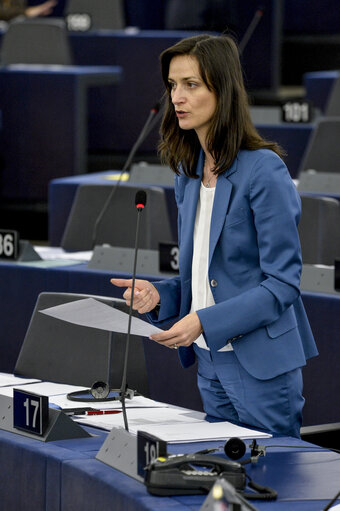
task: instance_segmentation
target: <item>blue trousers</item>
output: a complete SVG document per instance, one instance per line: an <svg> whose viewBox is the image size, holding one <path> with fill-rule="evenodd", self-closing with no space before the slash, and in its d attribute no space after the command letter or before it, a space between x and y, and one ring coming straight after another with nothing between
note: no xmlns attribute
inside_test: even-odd
<svg viewBox="0 0 340 511"><path fill-rule="evenodd" d="M203 404L204 410L207 415L238 424L244 426L267 430L278 435L300 437L300 431L304 401L302 394L302 373L300 368L283 374L268 380L260 380L253 377L242 367L233 351L212 354L210 351L194 346L198 362L198 372L197 381Z"/></svg>

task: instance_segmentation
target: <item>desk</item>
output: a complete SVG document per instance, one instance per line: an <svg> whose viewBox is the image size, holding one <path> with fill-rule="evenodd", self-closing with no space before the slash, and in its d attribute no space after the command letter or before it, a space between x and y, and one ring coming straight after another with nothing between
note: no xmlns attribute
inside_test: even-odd
<svg viewBox="0 0 340 511"><path fill-rule="evenodd" d="M2 112L2 146L4 165L1 177L2 182L0 188L2 195L8 199L28 199L47 200L48 183L52 178L84 173L87 167L87 94L91 88L115 84L121 78L121 68L114 66L60 66L14 65L0 68L0 108Z"/></svg>
<svg viewBox="0 0 340 511"><path fill-rule="evenodd" d="M20 265L9 263L0 263L0 346L0 371L13 372L15 364L39 293L43 291L68 292L121 297L122 291L110 284L112 272L87 269L87 264L50 268L40 268L36 266ZM340 354L340 346L338 341L340 328L340 296L303 292L302 297L317 343L320 355L310 360L304 370L304 395L306 399L303 425L310 425L340 422L340 413L338 399L340 392L340 383L338 362ZM144 346L151 398L194 409L201 410L201 403L196 384L195 366L184 371L174 350L166 350L154 343L146 340ZM140 276L155 281L160 279L151 275ZM186 391L182 392L178 390L178 381ZM123 278L131 276L120 274Z"/></svg>
<svg viewBox="0 0 340 511"><path fill-rule="evenodd" d="M137 509L147 511L199 511L206 497L202 495L166 497L158 497L150 495L143 484L100 462L95 457L103 442L106 434L91 427L90 432L99 435L92 438L76 439L44 443L11 433L0 431L0 462L4 469L0 482L0 497L2 508L7 511L16 511L20 509L27 511L92 511L96 510L115 511L136 511ZM313 450L311 444L286 437L273 439L264 439L261 444L268 446L266 457L260 459L257 465L251 467L247 465L246 470L256 483L271 486L278 491L278 500L271 502L254 501L253 503L259 511L286 511L290 509L296 511L320 511L339 489L340 471L340 455L321 449ZM204 448L220 445L215 442L208 443L172 445L168 448L170 453L194 452ZM278 444L291 447L270 448L269 446Z"/></svg>
<svg viewBox="0 0 340 511"><path fill-rule="evenodd" d="M328 105L332 90L336 81L339 80L340 75L340 71L336 70L332 71L320 71L305 73L303 77L304 85L306 89L306 98L311 101L312 101L313 105L321 110L324 115L327 110Z"/></svg>

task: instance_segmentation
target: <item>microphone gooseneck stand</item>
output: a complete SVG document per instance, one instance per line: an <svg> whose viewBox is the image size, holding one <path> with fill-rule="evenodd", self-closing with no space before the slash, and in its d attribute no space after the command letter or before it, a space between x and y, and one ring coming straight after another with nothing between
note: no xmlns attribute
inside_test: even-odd
<svg viewBox="0 0 340 511"><path fill-rule="evenodd" d="M123 370L122 383L121 382L120 397L124 421L124 424L126 431L129 431L128 427L128 423L125 404L125 399L127 391L127 376L128 358L130 337L132 316L134 294L136 274L136 270L138 247L138 240L140 219L140 215L144 208L146 203L146 195L145 191L141 190L136 193L135 203L137 210L137 219L135 240L135 244L134 261L132 279L131 298L130 302L129 311L128 326Z"/></svg>
<svg viewBox="0 0 340 511"><path fill-rule="evenodd" d="M127 337L124 356L124 360L122 381L120 389L111 389L111 382L112 353L113 337L113 331L109 335L108 358L107 372L108 382L96 381L88 391L76 391L68 394L67 398L73 401L83 402L92 401L100 402L117 400L121 400L124 420L125 428L128 431L125 403L125 398L128 397L131 399L136 391L127 388L127 377L128 357L130 338L132 314L133 299L135 284L138 247L138 242L140 218L140 214L143 210L145 206L147 197L145 190L139 190L136 194L135 199L135 203L137 210L137 217L135 241L135 247L134 262L132 278L132 293L129 311ZM92 397L88 396L89 391Z"/></svg>
<svg viewBox="0 0 340 511"><path fill-rule="evenodd" d="M240 42L238 46L239 48L239 53L241 56L243 52L254 32L257 26L261 20L264 14L264 8L262 7L258 7L253 17Z"/></svg>
<svg viewBox="0 0 340 511"><path fill-rule="evenodd" d="M148 116L146 121L135 143L132 148L124 165L120 172L117 180L106 200L98 216L95 221L92 234L92 247L94 247L96 243L97 233L99 225L113 198L123 178L125 171L129 169L130 166L135 154L143 142L152 130L158 117L160 110L160 106L158 102L151 109Z"/></svg>

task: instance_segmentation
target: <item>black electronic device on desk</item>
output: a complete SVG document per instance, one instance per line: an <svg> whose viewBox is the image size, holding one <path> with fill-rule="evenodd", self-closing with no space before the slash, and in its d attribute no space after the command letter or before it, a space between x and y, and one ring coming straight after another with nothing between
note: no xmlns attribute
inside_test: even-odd
<svg viewBox="0 0 340 511"><path fill-rule="evenodd" d="M246 484L246 477L245 470L240 463L221 458L217 456L200 454L189 454L185 455L171 456L167 458L159 458L152 463L146 468L145 483L149 492L155 495L173 495L204 494L209 492L213 485L219 477L223 477L239 490L244 489Z"/></svg>
<svg viewBox="0 0 340 511"><path fill-rule="evenodd" d="M190 454L176 455L165 457L160 457L150 463L145 469L144 481L149 493L156 495L174 495L205 494L210 492L217 481L221 480L226 481L243 497L250 500L276 500L277 492L272 488L255 483L246 473L244 465L248 463L256 463L258 458L265 455L264 447L257 444L255 439L251 444L251 458L239 462L233 461L242 457L245 453L245 444L240 438L230 438L223 447L226 456L232 460L210 454L220 449L219 448L211 449Z"/></svg>

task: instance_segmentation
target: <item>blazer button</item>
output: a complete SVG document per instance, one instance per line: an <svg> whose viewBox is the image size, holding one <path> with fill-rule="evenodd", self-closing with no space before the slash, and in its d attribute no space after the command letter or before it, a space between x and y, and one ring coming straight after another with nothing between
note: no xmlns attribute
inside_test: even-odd
<svg viewBox="0 0 340 511"><path fill-rule="evenodd" d="M218 283L215 279L212 279L211 282L211 287L217 287Z"/></svg>

